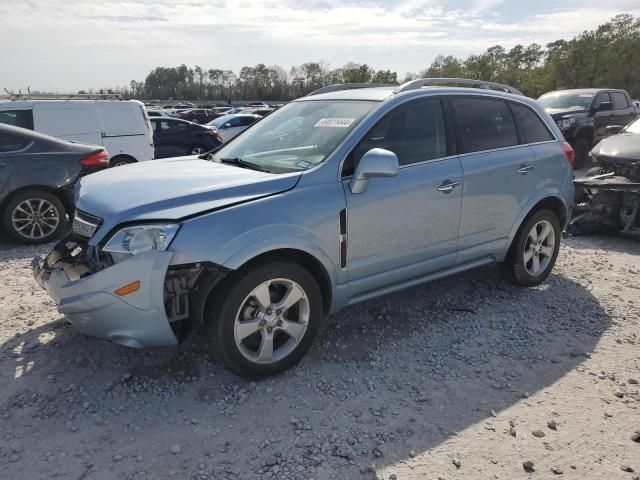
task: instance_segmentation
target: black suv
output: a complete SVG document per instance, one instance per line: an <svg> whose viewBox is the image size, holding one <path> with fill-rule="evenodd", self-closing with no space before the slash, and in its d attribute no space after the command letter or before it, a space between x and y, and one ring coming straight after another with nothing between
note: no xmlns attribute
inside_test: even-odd
<svg viewBox="0 0 640 480"><path fill-rule="evenodd" d="M537 99L552 117L559 127L565 138L572 146L575 151L577 168L583 166L588 158L588 154L592 147L605 137L605 128L614 125L623 127L629 123L637 117L634 106L629 95L626 91L617 89L590 89L559 90L547 93Z"/></svg>

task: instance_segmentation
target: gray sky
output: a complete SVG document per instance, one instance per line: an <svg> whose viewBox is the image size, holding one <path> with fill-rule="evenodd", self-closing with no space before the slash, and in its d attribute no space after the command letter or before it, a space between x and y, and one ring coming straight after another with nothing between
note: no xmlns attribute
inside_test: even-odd
<svg viewBox="0 0 640 480"><path fill-rule="evenodd" d="M351 61L366 63L377 69L388 68L403 73L421 71L440 53L461 56L479 52L498 43L508 48L516 44L545 43L561 38L570 38L584 30L593 28L620 13L640 14L640 2L636 0L593 0L531 1L472 0L464 1L423 0L165 0L103 0L98 2L71 0L0 0L0 88L69 92L84 88L97 88L127 85L131 79L143 80L148 72L157 66L198 65L208 68L238 69L244 65L277 64L287 68L308 61L326 61L334 68Z"/></svg>

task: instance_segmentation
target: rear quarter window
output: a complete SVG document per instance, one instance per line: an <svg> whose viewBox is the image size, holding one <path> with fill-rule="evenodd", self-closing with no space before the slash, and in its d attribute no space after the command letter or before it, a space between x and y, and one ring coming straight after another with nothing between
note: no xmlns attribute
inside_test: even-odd
<svg viewBox="0 0 640 480"><path fill-rule="evenodd" d="M33 113L31 109L23 109L21 110L8 110L0 111L0 123L2 123L20 127L32 130L34 129L33 118Z"/></svg>
<svg viewBox="0 0 640 480"><path fill-rule="evenodd" d="M510 103L516 122L521 143L535 143L554 140L553 136L546 125L536 113L530 108L520 104Z"/></svg>
<svg viewBox="0 0 640 480"><path fill-rule="evenodd" d="M31 142L31 140L25 136L19 135L12 132L0 132L0 152L8 153L21 150L28 146Z"/></svg>
<svg viewBox="0 0 640 480"><path fill-rule="evenodd" d="M457 97L452 100L462 140L464 153L471 153L519 145L514 118L505 100L470 97Z"/></svg>
<svg viewBox="0 0 640 480"><path fill-rule="evenodd" d="M621 92L611 92L610 94L613 104L613 108L616 110L621 110L629 108L629 104L627 98L625 94Z"/></svg>

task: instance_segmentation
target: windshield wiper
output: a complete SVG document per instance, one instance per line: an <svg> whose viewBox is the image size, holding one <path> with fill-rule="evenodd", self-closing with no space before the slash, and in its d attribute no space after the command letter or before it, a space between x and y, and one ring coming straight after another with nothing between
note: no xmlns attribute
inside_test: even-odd
<svg viewBox="0 0 640 480"><path fill-rule="evenodd" d="M244 160L238 157L233 158L220 158L218 161L221 163L234 165L242 168L246 168L263 172L268 172L268 170L257 164L250 162Z"/></svg>

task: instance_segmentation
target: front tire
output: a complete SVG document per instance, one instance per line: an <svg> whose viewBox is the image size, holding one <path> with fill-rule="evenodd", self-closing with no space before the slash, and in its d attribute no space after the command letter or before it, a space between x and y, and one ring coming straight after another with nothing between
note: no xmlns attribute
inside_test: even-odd
<svg viewBox="0 0 640 480"><path fill-rule="evenodd" d="M247 271L241 270L233 273L213 295L208 304L205 319L210 337L215 349L228 369L242 377L254 379L281 373L297 364L310 348L324 317L321 292L316 280L307 270L295 263L276 261L257 266Z"/></svg>
<svg viewBox="0 0 640 480"><path fill-rule="evenodd" d="M6 232L16 241L27 244L39 244L49 242L58 236L65 225L67 220L67 212L62 202L53 193L38 189L34 189L21 192L12 197L7 204L3 213L3 224Z"/></svg>
<svg viewBox="0 0 640 480"><path fill-rule="evenodd" d="M500 272L509 281L515 284L528 287L540 284L549 276L555 264L559 250L561 230L558 218L551 210L540 210L529 217L525 223L521 226L503 263L499 265Z"/></svg>
<svg viewBox="0 0 640 480"><path fill-rule="evenodd" d="M191 147L190 151L190 155L200 155L204 153L209 150L211 150L205 147L200 145L196 145L196 146Z"/></svg>

